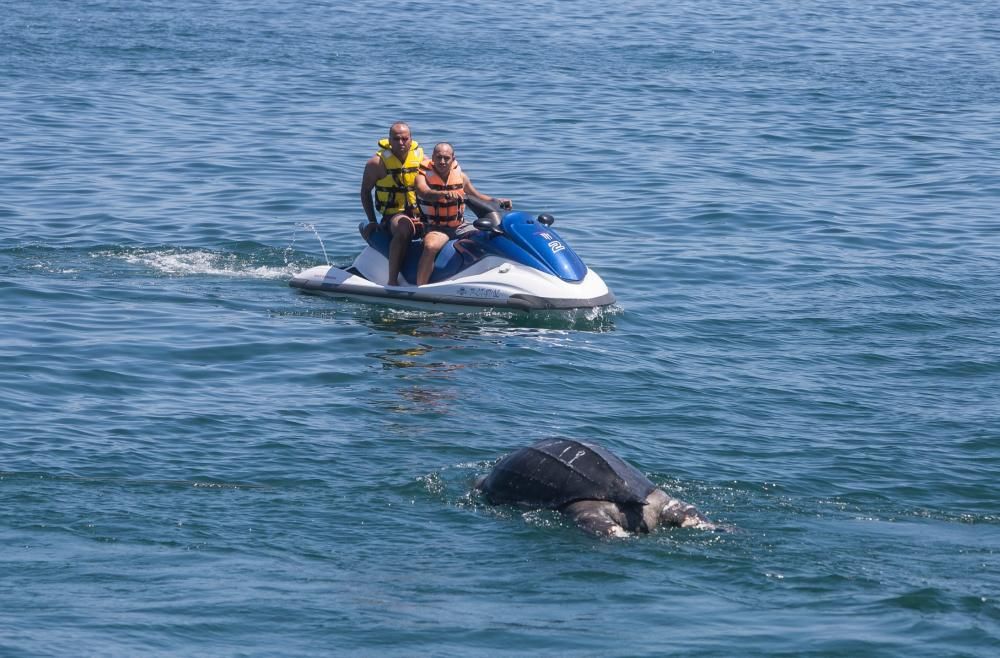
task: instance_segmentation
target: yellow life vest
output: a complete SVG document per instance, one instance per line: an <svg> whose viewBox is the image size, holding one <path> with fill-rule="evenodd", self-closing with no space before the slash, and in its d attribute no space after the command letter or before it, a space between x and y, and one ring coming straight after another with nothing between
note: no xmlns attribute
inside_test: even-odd
<svg viewBox="0 0 1000 658"><path fill-rule="evenodd" d="M405 162L401 162L391 151L388 139L381 139L378 144L380 150L377 154L381 159L387 171L387 175L375 182L375 207L384 217L403 212L413 216L417 214L417 202L414 184L420 165L424 158L423 151L416 141L412 141Z"/></svg>

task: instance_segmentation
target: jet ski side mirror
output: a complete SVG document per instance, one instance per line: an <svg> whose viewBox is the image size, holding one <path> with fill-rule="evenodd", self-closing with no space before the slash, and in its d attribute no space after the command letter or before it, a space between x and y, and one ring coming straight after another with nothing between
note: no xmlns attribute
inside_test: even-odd
<svg viewBox="0 0 1000 658"><path fill-rule="evenodd" d="M555 219L551 214L544 213L537 216L537 221L542 224L546 226L550 226L554 223Z"/></svg>
<svg viewBox="0 0 1000 658"><path fill-rule="evenodd" d="M494 235L503 235L503 232L500 227L500 218L495 213L491 213L483 217L478 218L473 222L473 226L478 230L487 232Z"/></svg>

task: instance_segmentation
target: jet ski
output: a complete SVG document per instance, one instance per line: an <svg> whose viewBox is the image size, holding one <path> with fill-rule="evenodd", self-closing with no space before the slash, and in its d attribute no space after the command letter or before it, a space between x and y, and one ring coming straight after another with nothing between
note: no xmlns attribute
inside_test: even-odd
<svg viewBox="0 0 1000 658"><path fill-rule="evenodd" d="M307 293L394 305L466 310L470 307L511 309L527 311L550 309L589 309L613 304L616 298L598 274L589 269L552 226L555 218L548 214L535 215L522 211L504 211L497 205L467 197L466 202L476 215L475 231L448 242L437 256L430 282L423 286L407 285L387 286L390 233L380 230L371 232L367 246L348 268L326 265L309 268L292 277L288 285ZM415 239L409 246L400 273L400 282L414 282L423 242Z"/></svg>

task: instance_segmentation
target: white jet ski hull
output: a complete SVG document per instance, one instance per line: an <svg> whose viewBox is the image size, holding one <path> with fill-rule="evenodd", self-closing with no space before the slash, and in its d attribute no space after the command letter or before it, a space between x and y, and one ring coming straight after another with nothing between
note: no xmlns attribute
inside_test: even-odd
<svg viewBox="0 0 1000 658"><path fill-rule="evenodd" d="M418 287L409 285L391 286L380 285L362 275L365 266L384 259L374 258L367 248L349 269L330 266L317 266L299 273L290 280L289 285L308 293L414 307L502 308L524 310L595 308L612 304L616 299L599 275L591 269L580 282L567 282L555 276L494 257L484 259L455 278ZM385 281L387 272L367 272L373 279ZM370 269L385 269L376 266Z"/></svg>
<svg viewBox="0 0 1000 658"><path fill-rule="evenodd" d="M554 220L550 215L534 216L521 211L508 212L501 217L498 210L469 198L469 203L479 216L475 223L477 231L450 242L437 254L429 283L422 286L406 285L388 286L388 255L390 251L390 236L382 231L366 232L364 223L359 227L369 242L350 267L318 266L303 271L290 280L289 285L304 292L405 306L468 308L500 308L526 311L552 309L590 309L614 304L615 298L601 277L587 267L551 226ZM416 240L406 247L398 281L408 284L415 280L423 244Z"/></svg>

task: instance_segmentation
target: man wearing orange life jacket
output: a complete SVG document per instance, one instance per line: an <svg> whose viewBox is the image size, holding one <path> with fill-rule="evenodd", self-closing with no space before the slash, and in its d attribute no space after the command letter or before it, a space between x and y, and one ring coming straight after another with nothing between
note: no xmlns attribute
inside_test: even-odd
<svg viewBox="0 0 1000 658"><path fill-rule="evenodd" d="M366 162L361 187L361 202L369 222L362 235L367 239L371 232L379 228L391 232L391 238L388 262L388 285L398 286L398 276L405 257L406 250L419 225L414 180L424 159L423 151L417 143L412 140L409 126L401 121L390 126L388 141L384 139L379 142L380 150ZM381 221L376 218L376 209L382 214Z"/></svg>
<svg viewBox="0 0 1000 658"><path fill-rule="evenodd" d="M416 193L424 223L423 251L417 269L417 286L428 284L433 269L435 258L448 241L475 230L472 225L464 221L465 196L470 195L486 202L494 202L493 198L478 191L472 184L468 176L463 172L455 159L453 147L447 143L439 143L434 148L431 159L423 162L415 181ZM497 199L501 207L508 209L512 207L510 199Z"/></svg>

